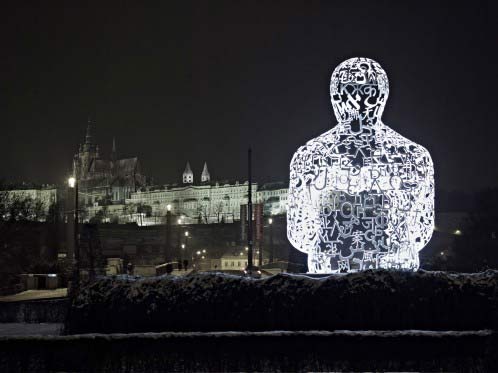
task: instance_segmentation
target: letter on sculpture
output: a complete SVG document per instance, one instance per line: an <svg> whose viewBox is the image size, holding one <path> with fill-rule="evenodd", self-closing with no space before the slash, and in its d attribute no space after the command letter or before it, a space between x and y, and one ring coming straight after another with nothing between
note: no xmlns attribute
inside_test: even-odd
<svg viewBox="0 0 498 373"><path fill-rule="evenodd" d="M308 254L308 273L338 273L380 268L391 269L418 270L419 266L419 252L430 240L434 226L434 170L429 152L423 147L405 138L384 124L381 119L389 91L387 75L378 63L368 58L352 58L341 63L332 74L330 90L332 104L338 123L334 128L309 141L294 154L290 166L290 179L287 214L287 235L294 247Z"/></svg>

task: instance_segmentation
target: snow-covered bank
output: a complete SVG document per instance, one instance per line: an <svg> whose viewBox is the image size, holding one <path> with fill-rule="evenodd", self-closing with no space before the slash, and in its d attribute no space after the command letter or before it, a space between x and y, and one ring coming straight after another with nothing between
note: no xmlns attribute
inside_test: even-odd
<svg viewBox="0 0 498 373"><path fill-rule="evenodd" d="M175 332L120 334L92 334L61 336L13 337L0 337L0 371L86 371L97 372L135 371L139 372L160 371L211 371L215 372L226 371L440 371L463 372L491 372L496 367L498 352L497 333L488 330L435 332L431 331L321 331L226 332Z"/></svg>
<svg viewBox="0 0 498 373"><path fill-rule="evenodd" d="M224 274L202 273L179 277L165 277L149 279L122 278L118 279L104 278L83 288L71 306L66 327L67 333L107 333L161 331L270 330L334 330L341 329L364 330L397 330L416 329L439 330L461 330L498 329L498 270L474 274L460 274L441 272L424 272L367 271L360 273L320 278L311 278L307 276L282 274L259 280Z"/></svg>

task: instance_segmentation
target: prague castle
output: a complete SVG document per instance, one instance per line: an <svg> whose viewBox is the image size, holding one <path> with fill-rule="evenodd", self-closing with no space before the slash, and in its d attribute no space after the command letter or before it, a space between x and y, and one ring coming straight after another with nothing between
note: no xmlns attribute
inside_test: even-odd
<svg viewBox="0 0 498 373"><path fill-rule="evenodd" d="M171 213L181 218L183 224L194 224L229 223L240 220L241 205L246 205L248 198L248 182L213 180L209 171L207 163L203 164L202 171L196 174L188 161L179 182L163 185L152 185L143 173L138 157L122 158L118 157L115 140L113 139L111 154L107 159L101 156L93 135L95 124L88 122L84 143L79 145L79 149L73 158L72 174L78 181L81 212L80 216L83 221L88 221L97 216L100 221L122 223L136 222L140 225L149 225L162 224L169 208ZM260 185L252 183L253 203L263 205L263 212L265 216L285 214L287 204L287 183L277 182ZM44 196L43 201L47 206L57 200L57 190L53 189L50 202ZM41 191L35 190L31 194L41 201ZM18 194L22 191L11 191Z"/></svg>
<svg viewBox="0 0 498 373"><path fill-rule="evenodd" d="M104 159L100 157L99 151L99 147L93 140L92 133L93 125L89 120L86 133L85 142L79 146L79 151L74 155L73 162L73 174L77 179L79 184L80 200L83 206L98 204L102 205L123 203L134 192L146 185L146 178L142 173L140 164L138 157L124 158L119 158L117 155L116 144L114 138L110 159Z"/></svg>
<svg viewBox="0 0 498 373"><path fill-rule="evenodd" d="M143 205L150 206L151 223L154 224L156 216L165 216L168 206L173 214L183 216L185 224L194 223L204 224L224 222L228 223L240 220L240 206L247 204L248 188L248 182L211 181L211 177L206 163L205 163L198 183L188 161L182 176L182 185L173 184L160 187L149 187L144 191L138 191L131 194L130 198L125 201L127 205ZM287 186L283 183L277 183L265 184L259 187L257 183L252 183L254 203L263 203L264 215L276 215L285 213L287 200Z"/></svg>

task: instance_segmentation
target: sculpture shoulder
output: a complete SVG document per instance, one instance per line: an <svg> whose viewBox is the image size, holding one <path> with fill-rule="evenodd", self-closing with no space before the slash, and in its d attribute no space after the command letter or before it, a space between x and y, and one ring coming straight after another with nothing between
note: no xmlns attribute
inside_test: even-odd
<svg viewBox="0 0 498 373"><path fill-rule="evenodd" d="M303 145L298 148L294 155L292 159L291 164L296 164L309 162L314 156L322 154L326 154L334 143L334 140L337 134L335 128L334 128L310 140Z"/></svg>
<svg viewBox="0 0 498 373"><path fill-rule="evenodd" d="M381 135L384 148L388 151L400 154L405 154L410 155L418 162L423 162L428 166L432 167L432 159L429 152L425 147L410 140L400 134L389 127L384 125L383 128L383 134Z"/></svg>

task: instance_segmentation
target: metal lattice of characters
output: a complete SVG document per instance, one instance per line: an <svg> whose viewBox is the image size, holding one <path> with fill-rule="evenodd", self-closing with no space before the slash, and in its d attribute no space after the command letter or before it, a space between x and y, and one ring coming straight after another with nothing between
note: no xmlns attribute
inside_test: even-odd
<svg viewBox="0 0 498 373"><path fill-rule="evenodd" d="M389 94L389 85L386 73L378 63L368 58L351 58L340 64L333 72L330 87L331 101L338 124L334 128L311 140L297 150L290 163L290 180L287 211L287 235L294 247L308 254L308 273L338 273L380 268L406 270L417 270L419 266L419 252L430 240L434 226L434 168L429 152L423 147L405 138L384 124L381 118Z"/></svg>

